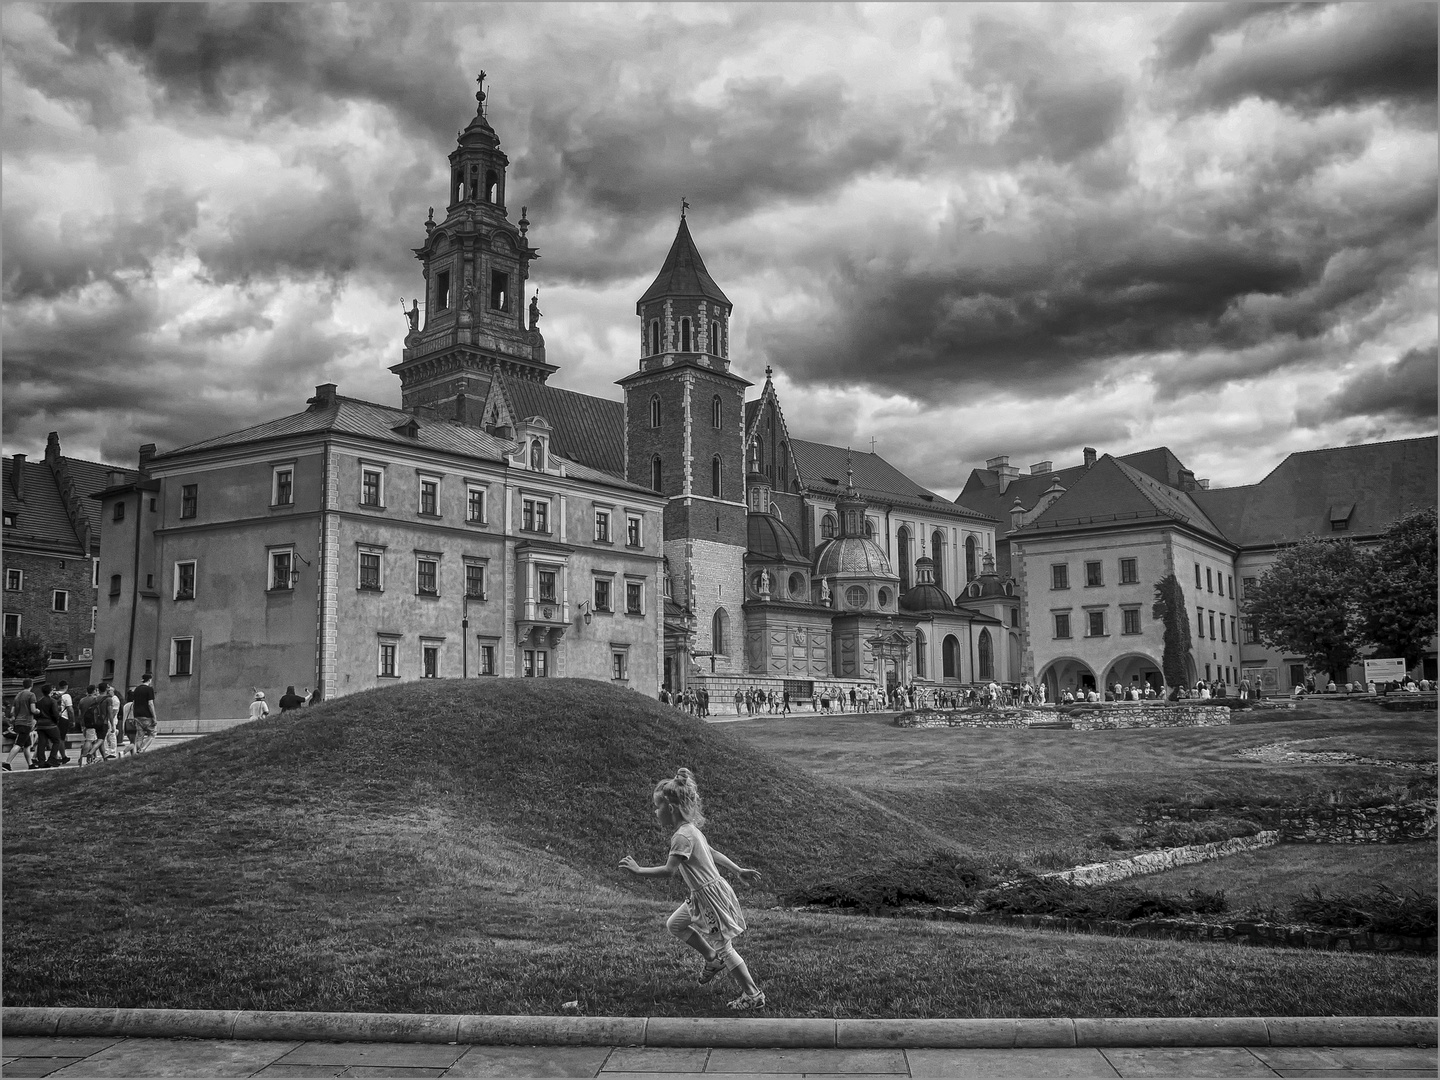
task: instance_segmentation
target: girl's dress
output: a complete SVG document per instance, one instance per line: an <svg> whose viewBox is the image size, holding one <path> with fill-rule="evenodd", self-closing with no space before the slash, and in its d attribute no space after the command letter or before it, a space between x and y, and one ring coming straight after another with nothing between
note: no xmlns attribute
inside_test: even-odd
<svg viewBox="0 0 1440 1080"><path fill-rule="evenodd" d="M679 874L690 891L688 903L694 925L705 932L718 934L727 941L743 933L747 926L737 897L729 882L718 873L709 845L700 829L688 822L678 828L671 839L669 854L680 857Z"/></svg>

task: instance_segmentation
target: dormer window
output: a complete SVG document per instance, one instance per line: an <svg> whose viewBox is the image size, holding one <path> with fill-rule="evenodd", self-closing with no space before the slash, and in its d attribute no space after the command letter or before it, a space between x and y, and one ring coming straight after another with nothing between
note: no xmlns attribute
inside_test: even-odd
<svg viewBox="0 0 1440 1080"><path fill-rule="evenodd" d="M691 324L689 318L681 319L681 352L691 352Z"/></svg>
<svg viewBox="0 0 1440 1080"><path fill-rule="evenodd" d="M498 271L492 271L491 278L490 305L492 310L509 311L509 303L508 274Z"/></svg>
<svg viewBox="0 0 1440 1080"><path fill-rule="evenodd" d="M530 449L530 466L533 470L540 471L544 470L545 456L544 447L541 440L537 439L532 441Z"/></svg>

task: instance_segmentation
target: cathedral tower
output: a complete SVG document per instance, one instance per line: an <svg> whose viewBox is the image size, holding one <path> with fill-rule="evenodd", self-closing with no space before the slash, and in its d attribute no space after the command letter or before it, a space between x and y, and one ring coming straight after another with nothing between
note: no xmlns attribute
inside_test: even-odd
<svg viewBox="0 0 1440 1080"><path fill-rule="evenodd" d="M665 551L671 567L673 598L692 612L696 628L695 652L713 654L716 673L743 670L743 564L747 533L744 461L744 393L750 383L729 371L729 321L732 305L708 272L692 238L682 210L678 232L658 275L637 303L641 332L639 369L618 381L625 391L626 471L630 482L654 489L670 497L665 514Z"/></svg>
<svg viewBox="0 0 1440 1080"><path fill-rule="evenodd" d="M402 407L430 406L442 416L478 425L493 373L500 369L510 376L545 381L555 368L545 362L544 341L538 330L538 306L527 312L522 298L531 260L539 256L525 239L529 224L522 211L518 224L510 222L506 208L506 170L509 163L487 118L482 71L476 113L449 156L449 183L445 216L437 225L432 207L424 244L413 251L423 267L426 294L405 313L410 322L400 363L391 368L402 381Z"/></svg>

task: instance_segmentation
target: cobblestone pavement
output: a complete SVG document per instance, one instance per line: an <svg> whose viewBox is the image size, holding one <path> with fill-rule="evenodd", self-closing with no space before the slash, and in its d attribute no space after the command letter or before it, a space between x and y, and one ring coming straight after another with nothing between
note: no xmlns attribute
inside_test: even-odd
<svg viewBox="0 0 1440 1080"><path fill-rule="evenodd" d="M1435 1048L1387 1047L1262 1047L1011 1049L734 1049L564 1046L536 1047L408 1043L211 1040L95 1037L12 1037L3 1040L0 1075L11 1077L593 1077L609 1078L703 1075L710 1077L766 1076L774 1080L803 1076L862 1077L1434 1077L1438 1071Z"/></svg>

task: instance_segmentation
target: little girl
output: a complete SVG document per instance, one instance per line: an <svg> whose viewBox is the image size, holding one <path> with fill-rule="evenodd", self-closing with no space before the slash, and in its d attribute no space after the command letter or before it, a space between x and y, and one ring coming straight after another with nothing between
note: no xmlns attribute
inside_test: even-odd
<svg viewBox="0 0 1440 1080"><path fill-rule="evenodd" d="M741 867L710 845L700 830L705 820L695 779L689 769L681 767L674 779L658 782L653 795L656 818L665 830L673 830L667 863L643 868L628 854L619 865L635 874L653 876L679 874L691 893L665 924L670 932L706 958L699 982L708 984L722 969L728 971L742 989L742 994L727 1004L738 1011L764 1007L765 995L755 984L744 961L734 949L731 941L747 927L736 894L716 868L717 864L747 880L758 879L760 871ZM714 948L700 932L720 935L723 945Z"/></svg>

